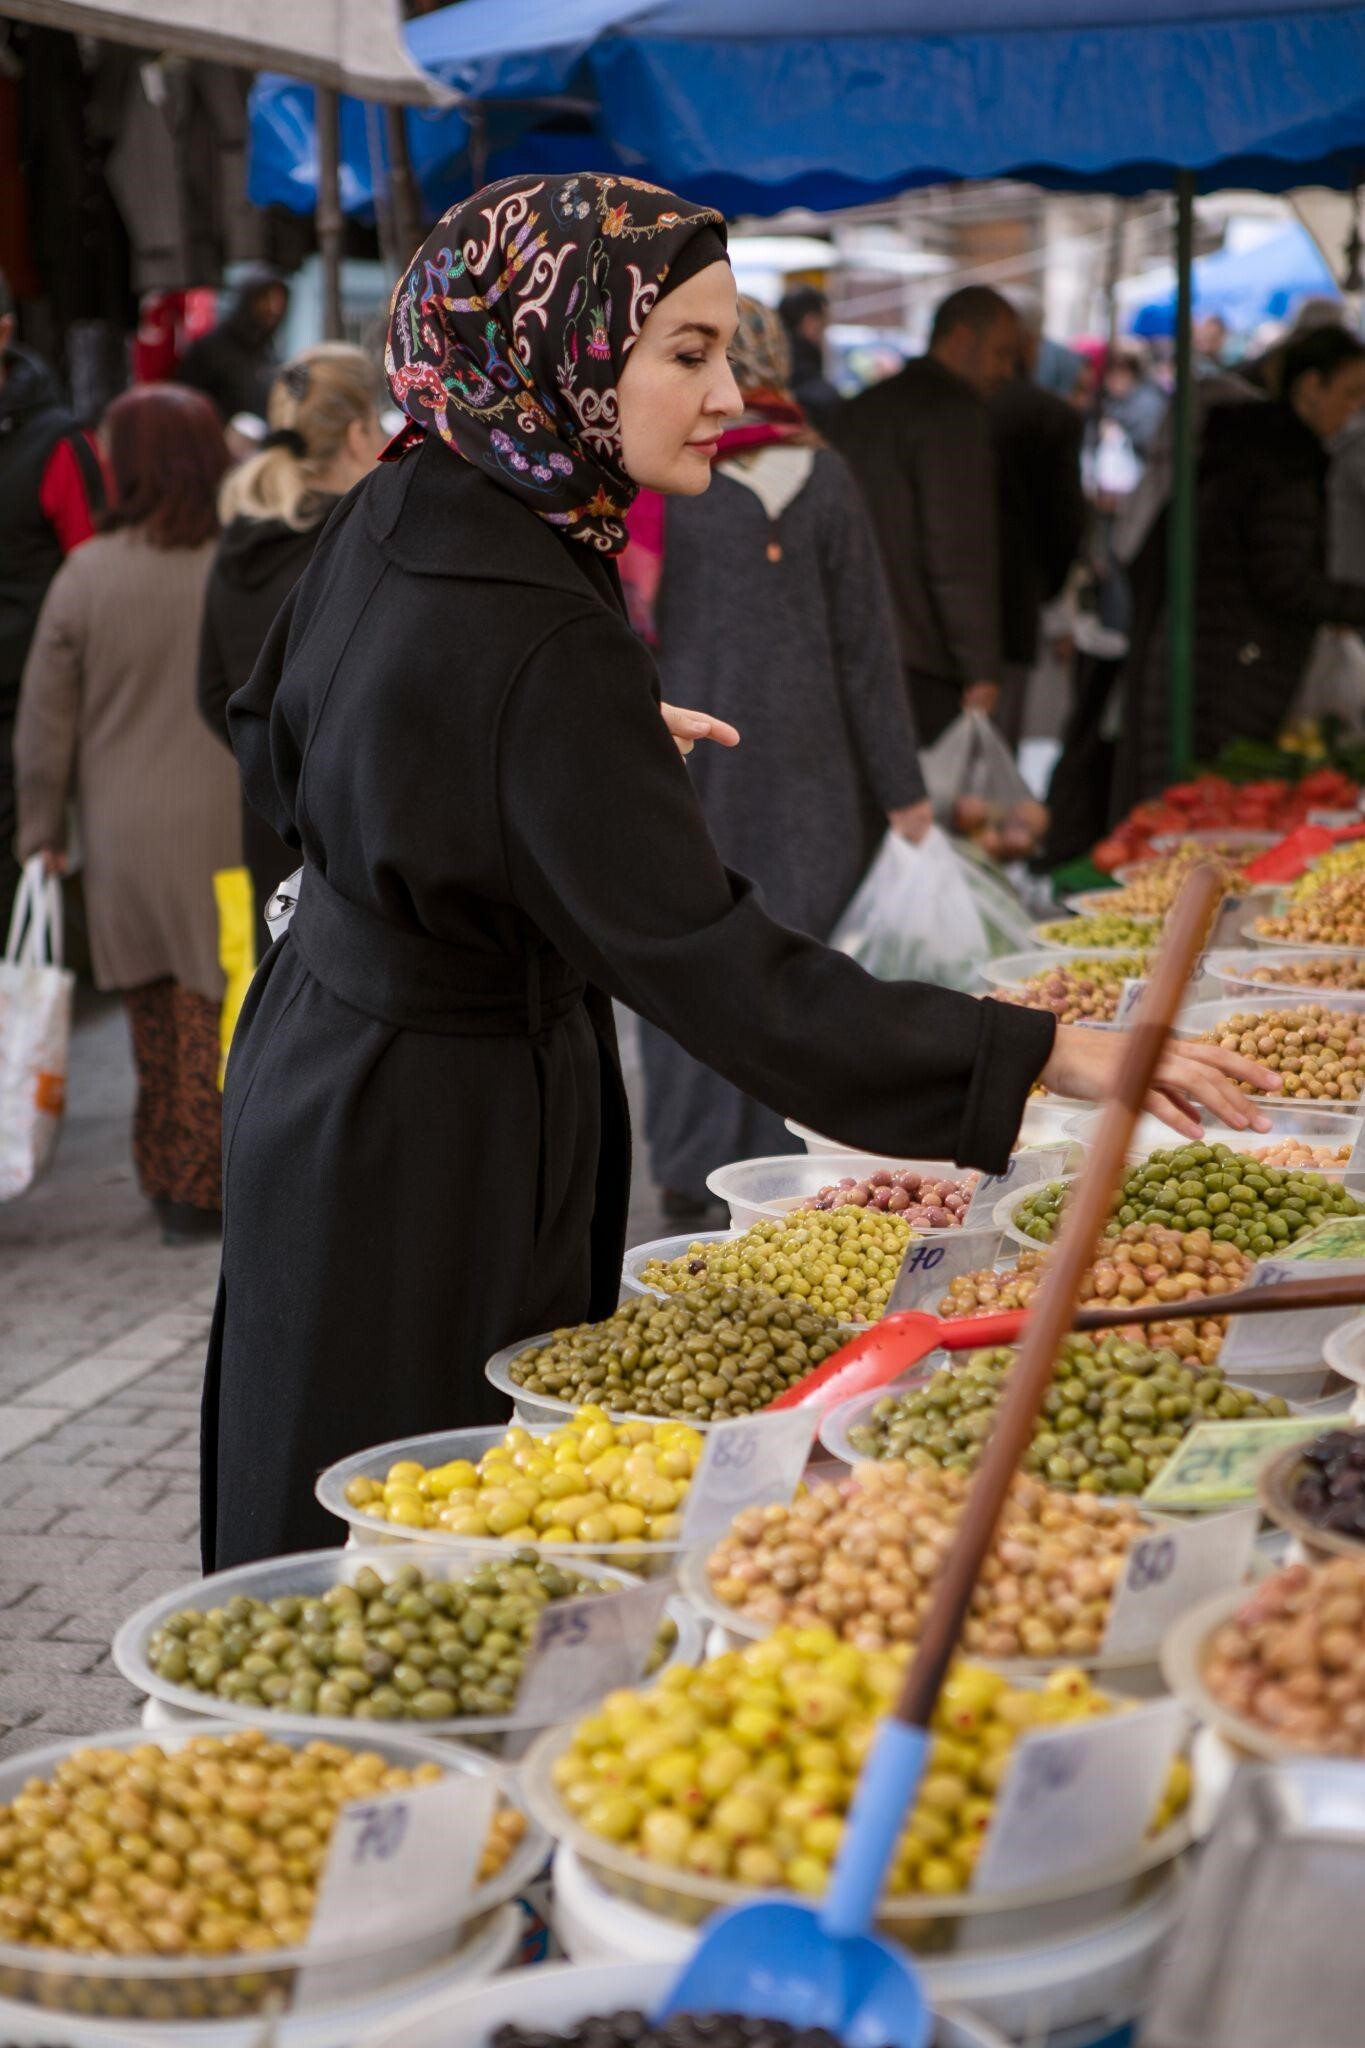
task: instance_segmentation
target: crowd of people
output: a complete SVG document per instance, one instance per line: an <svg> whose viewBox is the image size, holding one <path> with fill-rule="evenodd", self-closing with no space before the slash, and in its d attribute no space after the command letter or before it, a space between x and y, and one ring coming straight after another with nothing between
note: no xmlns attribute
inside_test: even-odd
<svg viewBox="0 0 1365 2048"><path fill-rule="evenodd" d="M784 926L827 939L888 829L918 842L934 820L918 758L966 709L986 712L1015 746L1040 658L1061 659L1070 694L1046 859L1084 851L1117 814L1167 780L1165 561L1170 459L1168 397L1137 345L1073 352L1046 338L1038 302L971 284L937 307L923 356L853 397L831 381L823 344L828 304L812 286L790 292L776 312L744 299L730 358L744 410L718 427L706 494L639 492L620 565L632 626L653 650L667 700L698 711L687 730L723 742L693 756L693 785L722 860L755 883ZM252 953L265 953L264 905L300 854L242 793L227 720L337 505L373 471L384 442L380 366L356 347L323 343L282 364L275 345L289 297L273 272L250 273L218 329L185 352L174 381L133 387L91 432L71 418L44 366L15 342L13 311L0 280L0 923L26 858L64 874L78 854L95 982L125 999L138 1078L133 1158L168 1244L192 1241L220 1227L223 876L246 869ZM1229 372L1210 326L1200 343L1196 753L1204 760L1239 733L1270 738L1290 711L1321 629L1365 626L1365 348L1330 308L1261 360ZM686 1224L707 1218L706 1172L719 1161L793 1147L781 1116L681 1046L647 1013L642 1042L649 1157L669 1215Z"/></svg>

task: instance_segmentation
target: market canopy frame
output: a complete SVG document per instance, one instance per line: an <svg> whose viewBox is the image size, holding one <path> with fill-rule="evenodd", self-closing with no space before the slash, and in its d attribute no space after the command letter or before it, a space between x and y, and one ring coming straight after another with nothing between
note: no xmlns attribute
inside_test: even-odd
<svg viewBox="0 0 1365 2048"><path fill-rule="evenodd" d="M408 24L408 49L457 96L458 145L470 185L514 168L551 175L570 166L558 145L601 168L653 179L732 213L860 204L925 184L1009 177L1052 189L1128 193L1173 187L1176 195L1177 361L1169 590L1169 729L1173 772L1189 769L1193 734L1194 465L1191 327L1194 198L1199 189L1353 187L1365 177L1365 5L1331 0L1286 9L1283 0L570 0L465 0ZM252 136L265 129L271 80L261 80ZM262 198L253 148L252 197Z"/></svg>

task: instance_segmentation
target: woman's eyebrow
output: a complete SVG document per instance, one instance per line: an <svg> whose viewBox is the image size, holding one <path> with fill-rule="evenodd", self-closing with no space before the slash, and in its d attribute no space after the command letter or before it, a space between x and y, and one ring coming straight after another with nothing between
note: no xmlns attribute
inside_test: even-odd
<svg viewBox="0 0 1365 2048"><path fill-rule="evenodd" d="M688 332L693 332L707 339L715 340L720 338L720 330L713 324L692 320L688 320L680 323L670 331L670 339Z"/></svg>

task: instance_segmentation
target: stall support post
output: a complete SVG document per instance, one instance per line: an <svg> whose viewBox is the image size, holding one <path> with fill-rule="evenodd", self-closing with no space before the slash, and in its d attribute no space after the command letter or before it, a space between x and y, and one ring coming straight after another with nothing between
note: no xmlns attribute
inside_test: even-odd
<svg viewBox="0 0 1365 2048"><path fill-rule="evenodd" d="M339 190L339 102L336 90L320 85L316 87L316 121L318 164L316 227L323 274L323 339L334 340L342 339L341 270L343 223Z"/></svg>
<svg viewBox="0 0 1365 2048"><path fill-rule="evenodd" d="M1189 775L1193 754L1194 720L1195 465L1192 322L1194 197L1195 181L1192 172L1178 171L1175 180L1176 212L1176 379L1173 406L1172 477L1168 542L1168 669L1169 757L1173 781Z"/></svg>

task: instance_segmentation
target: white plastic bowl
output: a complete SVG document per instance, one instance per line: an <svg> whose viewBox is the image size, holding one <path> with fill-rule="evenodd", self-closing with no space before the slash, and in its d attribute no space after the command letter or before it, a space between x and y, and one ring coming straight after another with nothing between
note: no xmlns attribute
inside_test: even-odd
<svg viewBox="0 0 1365 2048"><path fill-rule="evenodd" d="M1365 1387L1365 1315L1359 1315L1339 1325L1324 1343L1324 1359L1328 1366L1343 1379Z"/></svg>
<svg viewBox="0 0 1365 2048"><path fill-rule="evenodd" d="M979 977L986 986L1014 991L1023 991L1034 977L1091 960L1106 961L1133 957L1155 948L1097 946L1069 949L1051 947L999 956L976 969Z"/></svg>
<svg viewBox="0 0 1365 2048"><path fill-rule="evenodd" d="M667 1262L686 1254L692 1245L708 1245L726 1241L742 1235L741 1231L733 1229L700 1231L653 1240L628 1249L624 1256L622 1274L622 1293L627 1297L662 1292L646 1285L640 1278L643 1267L655 1260ZM698 1274L699 1283L706 1276Z"/></svg>
<svg viewBox="0 0 1365 2048"><path fill-rule="evenodd" d="M1205 974L1229 996L1293 995L1299 1001L1327 1002L1344 1008L1365 1007L1365 990L1342 990L1317 984L1311 979L1315 967L1344 956L1365 961L1365 944L1351 948L1305 947L1286 948L1277 955L1270 950L1276 942L1264 941L1251 948L1215 950L1205 957ZM1272 982L1257 978L1254 969L1269 965L1296 969L1294 980Z"/></svg>
<svg viewBox="0 0 1365 2048"><path fill-rule="evenodd" d="M315 1994L330 1968L337 1970L371 1956L376 1984L395 1985L454 1952L485 1929L490 1916L528 1884L545 1858L546 1837L533 1822L500 1871L472 1893L462 1923L449 1925L420 1898L413 1900L411 1939L395 1942L388 1934L377 1944L358 1934L342 1948L297 1948L228 1956L90 1955L0 1940L0 1995L48 2011L49 2040L61 2039L57 2014L69 2010L86 2017L102 2014L127 2023L146 2018L185 2021L209 2015L234 2020L288 2001L300 1969L309 1968L310 2005L320 2009L329 2001ZM435 1761L444 1772L496 1777L508 1798L522 1799L487 1756L374 1722L352 1725L331 1739L353 1750L375 1750L405 1768ZM141 1727L74 1738L0 1762L0 1806L9 1804L30 1777L47 1778L72 1751L88 1748L136 1749L150 1739ZM155 1739L166 1751L177 1751L194 1738L240 1735L240 1724L214 1719L160 1732ZM272 1738L294 1749L312 1739L304 1732L272 1728Z"/></svg>
<svg viewBox="0 0 1365 2048"><path fill-rule="evenodd" d="M1351 1146L1365 1123L1365 1114L1348 1118L1345 1113L1314 1105L1303 1107L1277 1106L1269 1098L1260 1105L1270 1120L1271 1129L1265 1133L1212 1125L1204 1127L1200 1142L1225 1145L1236 1152L1249 1154L1272 1147L1281 1139L1297 1138L1306 1143L1332 1147ZM1141 1163L1156 1151L1177 1149L1187 1141L1154 1115L1139 1118L1127 1155L1130 1163ZM1068 1137L1087 1148L1093 1143L1105 1111L1093 1108L1069 1119ZM1345 1161L1338 1165L1310 1168L1327 1180L1344 1178Z"/></svg>
<svg viewBox="0 0 1365 2048"><path fill-rule="evenodd" d="M452 1545L435 1555L429 1548L396 1545L376 1551L338 1549L281 1557L195 1581L146 1605L121 1626L112 1645L113 1662L124 1677L139 1690L180 1711L265 1728L286 1727L329 1738L362 1739L365 1731L378 1725L428 1738L443 1737L506 1753L505 1738L553 1725L553 1717L519 1715L513 1704L505 1715L459 1716L433 1721L412 1720L381 1723L321 1715L299 1716L290 1712L240 1704L161 1677L149 1661L148 1647L154 1631L181 1609L221 1606L239 1594L266 1601L288 1594L316 1597L335 1585L352 1583L363 1567L387 1579L404 1565L414 1564L426 1574L457 1581L490 1562L486 1551ZM703 1652L701 1628L685 1615L677 1646L667 1661L695 1663ZM620 1588L640 1583L634 1574L596 1563L579 1575L605 1587Z"/></svg>
<svg viewBox="0 0 1365 2048"><path fill-rule="evenodd" d="M707 1179L707 1188L729 1206L732 1228L741 1232L760 1220L776 1219L806 1205L819 1191L846 1176L860 1181L879 1171L912 1171L940 1179L976 1178L970 1171L943 1160L897 1159L862 1153L842 1153L838 1155L802 1154L777 1155L734 1162L714 1170ZM948 1235L955 1226L945 1226L942 1232L923 1226L915 1226L917 1236Z"/></svg>
<svg viewBox="0 0 1365 2048"><path fill-rule="evenodd" d="M352 1543L362 1550L407 1543L438 1551L458 1550L485 1559L509 1556L509 1546L503 1539L460 1537L438 1528L401 1528L369 1515L347 1502L345 1488L354 1477L381 1478L394 1463L411 1460L429 1468L457 1459L477 1461L507 1435L505 1427L438 1432L367 1448L325 1469L315 1484L315 1495L321 1505L347 1525ZM521 1543L510 1548L535 1549L537 1553L585 1571L603 1563L643 1577L672 1571L683 1546L681 1538L668 1541L626 1540L611 1544ZM536 1429L532 1435L549 1435L549 1429Z"/></svg>
<svg viewBox="0 0 1365 2048"><path fill-rule="evenodd" d="M462 1992L452 1991L430 1999L358 2039L355 2048L488 2048L497 2029L510 2023L540 2032L563 2033L593 2015L628 2009L655 2010L677 1973L677 1964L671 1961L552 1963L530 1971L512 1972L489 1984ZM1003 2037L967 2012L936 2013L931 2048L1009 2048Z"/></svg>
<svg viewBox="0 0 1365 2048"><path fill-rule="evenodd" d="M1274 1012L1298 1009L1310 1004L1327 1009L1338 1009L1360 1016L1360 1027L1365 1030L1365 1016L1358 1005L1333 1003L1329 992L1316 993L1309 997L1289 992L1263 996L1259 992L1251 996L1228 997L1220 1001L1197 1004L1180 1013L1175 1036L1188 1039L1201 1037L1237 1015ZM1348 1100L1306 1097L1295 1100L1304 1106L1359 1119L1365 1110L1365 1097ZM1279 1098L1268 1096L1254 1099L1273 1105Z"/></svg>

